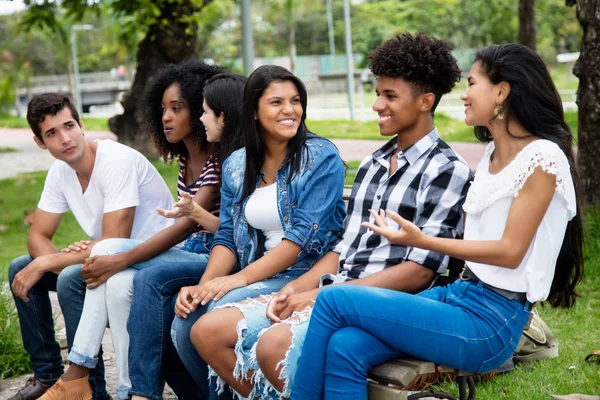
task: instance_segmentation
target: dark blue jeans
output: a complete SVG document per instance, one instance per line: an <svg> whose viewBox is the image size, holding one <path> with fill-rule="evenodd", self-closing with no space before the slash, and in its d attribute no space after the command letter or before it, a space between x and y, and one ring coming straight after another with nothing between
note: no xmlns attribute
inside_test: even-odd
<svg viewBox="0 0 600 400"><path fill-rule="evenodd" d="M459 280L454 283L443 287L438 287L413 295L391 290L351 285L335 285L323 289L317 299L310 321L292 391L291 399L367 399L367 373L374 366L393 358L406 355L450 366L465 371L483 373L499 367L514 353L529 316L528 302L524 305L516 301L510 301L480 284Z"/></svg>
<svg viewBox="0 0 600 400"><path fill-rule="evenodd" d="M49 295L49 291L57 291L60 305L65 322L69 352L77 329L83 306L86 285L80 275L81 265L74 265L66 268L58 275L51 273L47 273L28 291L29 303L13 295L19 318L23 344L30 358L35 377L45 384L50 385L54 384L64 372L59 344L55 339L54 323ZM108 398L104 377L104 365L102 361L102 351L100 351L98 364L94 370L90 371L89 381L92 388L95 400L103 400ZM11 286L16 274L27 266L33 259L27 255L14 259L9 266L9 282Z"/></svg>

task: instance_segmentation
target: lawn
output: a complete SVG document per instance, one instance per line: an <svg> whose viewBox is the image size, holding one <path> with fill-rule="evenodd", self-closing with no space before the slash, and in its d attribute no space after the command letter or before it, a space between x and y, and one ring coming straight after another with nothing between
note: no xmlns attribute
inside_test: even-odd
<svg viewBox="0 0 600 400"><path fill-rule="evenodd" d="M518 366L514 372L477 384L478 399L517 399L546 400L549 393L562 394L575 393L600 394L600 365L584 362L584 358L591 350L600 348L600 209L589 209L585 214L586 247L585 251L586 275L579 288L581 296L576 308L569 310L559 310L544 307L539 310L560 343L560 358ZM0 285L6 280L8 263L15 257L26 253L27 228L21 224L27 210L34 208L41 192L46 172L21 174L18 178L0 181L0 205L3 211L0 217ZM0 295L0 379L28 371L27 358L21 346L12 298ZM56 235L54 241L58 248L84 237L71 214L66 214ZM177 170L176 164L168 166L159 162L155 164L174 193ZM351 182L359 162L349 162L347 183ZM437 385L438 389L448 390L457 395L457 387L449 383Z"/></svg>

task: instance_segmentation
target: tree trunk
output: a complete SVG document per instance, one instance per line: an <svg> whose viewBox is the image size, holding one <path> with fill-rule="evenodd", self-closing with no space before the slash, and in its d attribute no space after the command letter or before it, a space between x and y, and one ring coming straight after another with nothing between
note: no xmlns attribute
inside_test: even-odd
<svg viewBox="0 0 600 400"><path fill-rule="evenodd" d="M184 1L172 2L166 1L162 2L161 16L156 24L150 27L145 37L139 44L137 54L137 65L132 87L125 93L121 102L124 109L124 113L113 117L109 120L109 129L118 136L119 141L136 149L145 155L155 157L155 153L151 142L148 133L143 130L141 116L138 112L138 106L141 102L147 84L159 70L167 65L181 62L194 56L197 38L197 24L180 21L181 17L198 11L192 4L191 0L182 0ZM165 19L169 23L162 23ZM204 1L205 5L210 1Z"/></svg>
<svg viewBox="0 0 600 400"><path fill-rule="evenodd" d="M292 73L296 73L295 69L296 69L297 48L296 47L296 26L295 22L290 25L289 30L289 37L290 59L290 70Z"/></svg>
<svg viewBox="0 0 600 400"><path fill-rule="evenodd" d="M519 0L519 43L528 47L535 51L536 49L536 36L535 13L535 0Z"/></svg>
<svg viewBox="0 0 600 400"><path fill-rule="evenodd" d="M566 6L577 5L577 17L583 29L583 38L580 56L574 67L574 73L579 79L576 102L578 106L578 165L583 199L585 203L598 203L600 199L600 69L600 7L597 0L566 0Z"/></svg>

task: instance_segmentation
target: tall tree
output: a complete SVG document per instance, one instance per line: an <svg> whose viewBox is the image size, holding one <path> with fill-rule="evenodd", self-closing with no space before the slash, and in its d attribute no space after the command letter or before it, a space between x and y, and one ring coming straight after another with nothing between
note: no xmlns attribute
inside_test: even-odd
<svg viewBox="0 0 600 400"><path fill-rule="evenodd" d="M122 37L124 42L141 33L145 36L137 46L136 71L131 89L126 92L122 101L124 113L109 119L109 127L119 137L119 141L135 148L148 155L152 153L151 144L146 133L141 129L141 117L138 112L138 106L147 83L161 68L168 64L181 62L194 56L196 47L198 24L201 17L201 11L213 1L210 0L73 0L58 2L50 0L24 0L28 7L24 25L30 28L48 29L60 33L65 39L67 35L67 26L60 18L59 7L63 9L68 22L82 21L86 13L93 12L99 13L104 12L115 16L122 25Z"/></svg>
<svg viewBox="0 0 600 400"><path fill-rule="evenodd" d="M600 150L600 39L600 6L597 0L566 0L566 6L576 5L577 17L583 29L583 39L579 58L574 67L573 73L580 79L577 93L578 117L578 165L583 197L586 203L600 203Z"/></svg>
<svg viewBox="0 0 600 400"><path fill-rule="evenodd" d="M519 43L528 47L535 51L536 49L536 35L535 12L535 0L519 0Z"/></svg>

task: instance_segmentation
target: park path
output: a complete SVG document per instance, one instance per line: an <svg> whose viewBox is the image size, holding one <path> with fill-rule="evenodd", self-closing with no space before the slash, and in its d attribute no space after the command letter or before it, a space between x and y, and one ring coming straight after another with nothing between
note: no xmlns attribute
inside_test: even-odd
<svg viewBox="0 0 600 400"><path fill-rule="evenodd" d="M13 177L21 173L48 169L54 160L48 152L40 149L34 144L32 131L25 129L14 129L0 128L0 148L12 148L17 152L7 153L0 153L0 180ZM338 148L342 157L346 161L362 160L366 156L378 149L385 142L374 140L357 140L335 139L334 143ZM104 361L105 359L107 388L110 394L116 399L117 379L113 348L108 329L103 337ZM461 155L474 171L484 152L485 145L476 143L450 143L456 152ZM5 380L0 383L0 400L6 400L15 394L32 375L24 375L19 377ZM115 135L109 132L98 132L86 131L86 136L89 140L110 138L115 139ZM51 295L53 307L58 315L57 326L62 326L62 320L55 293ZM165 400L176 399L174 393L167 387L164 394Z"/></svg>
<svg viewBox="0 0 600 400"><path fill-rule="evenodd" d="M0 128L0 148L11 148L18 151L10 153L0 153L0 180L16 176L21 173L48 169L53 161L52 156L46 151L39 149L32 139L33 135L29 129L16 129ZM343 159L349 161L361 160L383 145L384 141L374 140L333 139L333 143L337 146ZM478 143L450 143L454 150L466 160L471 169L475 169L484 152L485 145ZM115 135L110 132L104 132L86 131L86 135L90 140L107 138L116 139Z"/></svg>

